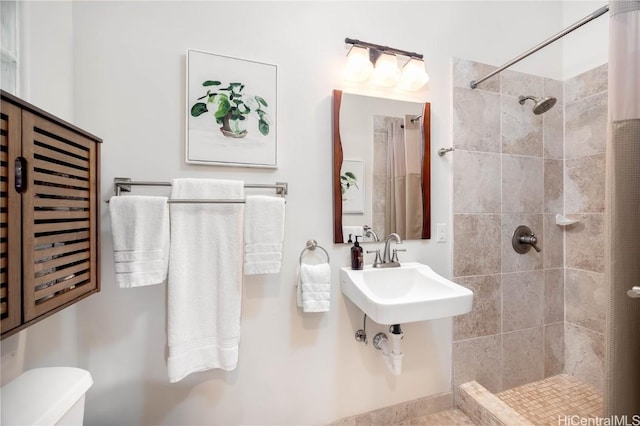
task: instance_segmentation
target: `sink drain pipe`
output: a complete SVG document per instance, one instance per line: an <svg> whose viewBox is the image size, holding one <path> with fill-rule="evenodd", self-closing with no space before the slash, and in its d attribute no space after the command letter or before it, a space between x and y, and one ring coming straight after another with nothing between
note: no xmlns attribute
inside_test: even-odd
<svg viewBox="0 0 640 426"><path fill-rule="evenodd" d="M387 367L392 374L397 375L401 375L403 353L401 349L401 343L404 336L399 323L389 327L390 338L384 333L379 333L375 335L373 343L375 348L382 351L384 360Z"/></svg>

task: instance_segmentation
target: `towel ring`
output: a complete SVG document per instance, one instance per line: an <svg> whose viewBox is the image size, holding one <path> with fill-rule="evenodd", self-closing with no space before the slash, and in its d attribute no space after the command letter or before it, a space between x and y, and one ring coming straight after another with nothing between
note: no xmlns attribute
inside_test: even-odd
<svg viewBox="0 0 640 426"><path fill-rule="evenodd" d="M302 251L299 258L299 263L302 264L302 260L303 256L307 250L313 251L317 248L321 249L325 254L327 258L327 263L329 263L330 259L328 252L322 247L318 245L316 240L308 240L306 244L306 246Z"/></svg>

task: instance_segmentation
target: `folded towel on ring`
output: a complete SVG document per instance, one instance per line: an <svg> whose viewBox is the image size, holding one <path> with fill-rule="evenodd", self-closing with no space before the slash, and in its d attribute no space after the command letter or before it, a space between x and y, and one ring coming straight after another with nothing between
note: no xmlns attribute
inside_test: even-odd
<svg viewBox="0 0 640 426"><path fill-rule="evenodd" d="M303 309L303 312L326 312L330 310L331 287L331 269L329 263L323 263L314 265L302 263L300 267L299 281L297 285L297 305Z"/></svg>

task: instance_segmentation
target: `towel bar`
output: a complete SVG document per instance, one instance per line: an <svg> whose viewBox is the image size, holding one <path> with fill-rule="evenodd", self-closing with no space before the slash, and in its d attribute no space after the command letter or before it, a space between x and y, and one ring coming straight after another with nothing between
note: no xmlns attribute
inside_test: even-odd
<svg viewBox="0 0 640 426"><path fill-rule="evenodd" d="M328 252L322 247L318 245L316 240L308 240L306 244L306 246L302 251L299 258L299 263L302 264L302 260L303 256L307 250L313 251L317 248L321 249L325 254L327 258L327 263L329 263L330 259Z"/></svg>
<svg viewBox="0 0 640 426"><path fill-rule="evenodd" d="M120 196L122 192L131 192L131 186L172 186L171 182L163 181L133 181L129 178L120 178L116 177L114 180L114 191L116 196ZM169 199L166 203L189 203L198 204L221 203L232 204L245 203L245 199ZM277 194L283 197L288 194L288 182L277 182L274 184L244 184L244 188L263 189L275 189Z"/></svg>

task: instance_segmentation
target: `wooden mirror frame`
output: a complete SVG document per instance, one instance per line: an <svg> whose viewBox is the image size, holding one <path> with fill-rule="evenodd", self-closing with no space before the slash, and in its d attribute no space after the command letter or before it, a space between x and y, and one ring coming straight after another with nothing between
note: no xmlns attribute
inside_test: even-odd
<svg viewBox="0 0 640 426"><path fill-rule="evenodd" d="M340 172L343 160L343 154L342 143L340 133L340 110L343 92L340 90L333 90L333 165L332 182L333 194L334 228L334 243L344 243L342 219L342 203L340 179ZM423 143L422 181L423 210L422 239L431 239L431 227L430 168L431 151L430 134L430 103L425 102L422 117L424 138Z"/></svg>

